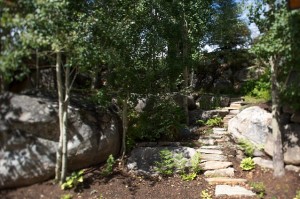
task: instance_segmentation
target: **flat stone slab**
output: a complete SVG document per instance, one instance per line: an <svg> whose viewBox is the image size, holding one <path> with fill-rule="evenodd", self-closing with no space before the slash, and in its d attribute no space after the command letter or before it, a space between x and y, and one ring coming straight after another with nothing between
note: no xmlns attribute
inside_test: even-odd
<svg viewBox="0 0 300 199"><path fill-rule="evenodd" d="M217 185L215 191L215 195L216 197L225 196L232 196L236 197L249 196L255 196L257 195L253 192L243 187L239 186L220 185Z"/></svg>
<svg viewBox="0 0 300 199"><path fill-rule="evenodd" d="M204 145L215 145L216 141L213 139L200 139L202 138L198 139L198 143L199 142Z"/></svg>
<svg viewBox="0 0 300 199"><path fill-rule="evenodd" d="M201 159L209 161L227 161L227 157L223 155L215 154L201 154Z"/></svg>
<svg viewBox="0 0 300 199"><path fill-rule="evenodd" d="M210 170L221 169L227 168L233 165L232 162L228 162L216 161L209 161L205 162L201 164L200 165L202 169L206 171L206 170Z"/></svg>
<svg viewBox="0 0 300 199"><path fill-rule="evenodd" d="M254 159L253 157L253 161L256 162L254 163L264 168L273 169L273 164L272 160L267 160L260 157L255 157Z"/></svg>
<svg viewBox="0 0 300 199"><path fill-rule="evenodd" d="M205 179L208 183L212 185L213 184L232 184L230 185L243 184L247 182L247 180L246 179L236 178L220 177L216 177L212 178L207 178Z"/></svg>
<svg viewBox="0 0 300 199"><path fill-rule="evenodd" d="M211 134L207 136L202 137L204 138L207 139L220 139L224 136L217 134Z"/></svg>
<svg viewBox="0 0 300 199"><path fill-rule="evenodd" d="M220 154L220 155L224 153L220 150L214 149L203 149L199 148L201 149L197 149L198 152L206 154Z"/></svg>
<svg viewBox="0 0 300 199"><path fill-rule="evenodd" d="M222 147L218 145L212 145L208 146L201 146L200 149L221 149Z"/></svg>
<svg viewBox="0 0 300 199"><path fill-rule="evenodd" d="M205 176L208 177L234 177L234 169L232 168L227 168L225 169L209 170L205 172L204 173Z"/></svg>

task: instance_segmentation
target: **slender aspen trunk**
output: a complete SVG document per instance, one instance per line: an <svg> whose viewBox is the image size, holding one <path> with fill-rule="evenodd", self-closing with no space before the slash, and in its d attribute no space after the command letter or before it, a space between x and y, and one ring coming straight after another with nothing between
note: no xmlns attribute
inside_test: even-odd
<svg viewBox="0 0 300 199"><path fill-rule="evenodd" d="M184 94L183 102L186 124L189 125L189 121L188 106L188 100L187 91L189 84L189 79L188 81L189 74L187 62L188 52L188 30L187 23L185 19L185 15L184 14L183 21L182 31L183 39L182 37L183 47L182 51L183 63L183 84L185 93Z"/></svg>
<svg viewBox="0 0 300 199"><path fill-rule="evenodd" d="M274 143L273 148L273 161L274 171L273 176L276 177L282 177L285 173L284 164L283 147L282 140L282 136L280 128L280 104L278 86L277 73L278 67L278 63L275 57L271 57L270 60L271 70L272 92L272 131Z"/></svg>
<svg viewBox="0 0 300 199"><path fill-rule="evenodd" d="M35 85L36 89L38 89L40 85L39 86L40 75L39 60L39 51L40 50L36 49L36 87Z"/></svg>
<svg viewBox="0 0 300 199"><path fill-rule="evenodd" d="M68 153L67 148L68 138L67 134L68 130L68 126L67 122L68 116L69 95L70 95L70 68L68 67L66 68L65 79L65 91L63 109L62 128L62 138L63 136L62 143L62 159L61 178L61 182L64 182L66 177L67 169L67 157Z"/></svg>
<svg viewBox="0 0 300 199"><path fill-rule="evenodd" d="M56 156L56 162L55 179L57 182L61 180L61 172L62 158L63 134L62 136L63 128L63 93L62 80L61 57L61 53L60 51L56 53L56 74L57 84L58 94L59 114L59 127L60 133L58 146Z"/></svg>
<svg viewBox="0 0 300 199"><path fill-rule="evenodd" d="M122 141L122 151L121 149L122 156L122 160L126 153L126 138L128 126L128 100L129 96L128 92L127 95L125 99L124 98L123 102L122 121L123 130Z"/></svg>

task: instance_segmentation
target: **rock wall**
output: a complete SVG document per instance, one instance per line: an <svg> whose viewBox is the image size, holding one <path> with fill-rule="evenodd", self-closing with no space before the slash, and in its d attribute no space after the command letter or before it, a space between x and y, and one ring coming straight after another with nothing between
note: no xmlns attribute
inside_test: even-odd
<svg viewBox="0 0 300 199"><path fill-rule="evenodd" d="M271 125L272 115L268 112L259 107L255 106L247 108L242 111L236 116L229 121L228 126L228 130L233 136L237 140L243 138L248 140L255 144L260 146L264 146L264 152L270 156L273 156L273 149L274 143L272 133ZM287 164L300 165L300 127L299 112L293 110L285 107L283 110L282 119L281 117L282 125L283 144L284 156L284 162Z"/></svg>
<svg viewBox="0 0 300 199"><path fill-rule="evenodd" d="M58 145L59 133L57 102L49 99L7 93L0 95L0 189L23 186L43 181L54 176L56 151ZM69 124L68 139L68 165L69 171L80 169L106 161L107 157L112 153L115 157L119 153L121 142L121 132L119 119L114 115L108 112L103 112L96 110L89 110L73 106L68 107L69 114L68 123Z"/></svg>

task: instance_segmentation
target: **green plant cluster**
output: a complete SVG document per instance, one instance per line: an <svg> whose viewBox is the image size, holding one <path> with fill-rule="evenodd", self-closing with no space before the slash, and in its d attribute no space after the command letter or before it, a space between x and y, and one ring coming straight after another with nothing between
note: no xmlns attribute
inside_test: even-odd
<svg viewBox="0 0 300 199"><path fill-rule="evenodd" d="M212 199L212 195L206 190L202 190L201 195L201 199Z"/></svg>
<svg viewBox="0 0 300 199"><path fill-rule="evenodd" d="M296 197L295 195L294 199L300 199L300 190L296 192Z"/></svg>
<svg viewBox="0 0 300 199"><path fill-rule="evenodd" d="M156 165L155 170L161 174L165 176L169 176L174 174L175 172L179 173L182 179L183 180L187 181L194 180L197 176L197 174L201 171L200 162L200 154L198 153L191 157L190 164L191 164L189 169L186 165L188 160L184 158L182 153L180 153L173 155L171 151L165 149L160 151L160 157L161 161L155 163Z"/></svg>
<svg viewBox="0 0 300 199"><path fill-rule="evenodd" d="M72 172L71 176L69 176L67 177L65 182L61 185L61 188L62 190L71 189L77 186L81 183L83 182L83 178L84 170L79 170L81 171L73 172Z"/></svg>
<svg viewBox="0 0 300 199"><path fill-rule="evenodd" d="M222 120L224 120L220 117L219 116L211 118L206 121L202 120L197 120L196 123L201 126L208 125L206 126L213 127L217 127L222 125Z"/></svg>
<svg viewBox="0 0 300 199"><path fill-rule="evenodd" d="M261 75L259 79L255 80L257 79L250 80L244 83L241 89L241 94L246 95L245 98L246 101L254 102L259 101L269 101L271 98L271 92L270 73L268 72L264 73L266 74Z"/></svg>
<svg viewBox="0 0 300 199"><path fill-rule="evenodd" d="M249 171L255 168L255 164L252 158L250 157L246 158L245 158L241 161L240 166L242 169L242 170L247 171Z"/></svg>
<svg viewBox="0 0 300 199"><path fill-rule="evenodd" d="M108 176L112 174L113 172L113 168L116 162L116 161L113 156L114 155L110 154L106 162L106 164L104 170L102 171L102 175L104 176Z"/></svg>
<svg viewBox="0 0 300 199"><path fill-rule="evenodd" d="M179 135L179 131L183 126L184 118L184 114L182 109L177 105L173 99L167 97L163 98L155 98L153 97L147 100L147 104L142 113L131 112L130 117L130 122L128 132L130 143L131 144L135 141L154 141L160 139L169 140L171 141L176 139Z"/></svg>
<svg viewBox="0 0 300 199"><path fill-rule="evenodd" d="M257 194L259 198L264 198L266 190L265 190L266 188L263 182L251 182L250 185L251 186L253 191Z"/></svg>
<svg viewBox="0 0 300 199"><path fill-rule="evenodd" d="M74 197L70 194L65 194L61 196L60 199L72 199Z"/></svg>
<svg viewBox="0 0 300 199"><path fill-rule="evenodd" d="M238 141L238 145L241 146L244 152L247 157L253 157L253 152L254 154L255 147L249 140L245 139L241 139Z"/></svg>

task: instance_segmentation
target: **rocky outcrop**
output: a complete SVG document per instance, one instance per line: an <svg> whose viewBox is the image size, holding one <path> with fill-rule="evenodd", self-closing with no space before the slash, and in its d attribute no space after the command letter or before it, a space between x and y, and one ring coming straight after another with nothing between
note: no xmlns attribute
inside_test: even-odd
<svg viewBox="0 0 300 199"><path fill-rule="evenodd" d="M49 99L19 95L15 95L6 93L0 96L0 188L16 187L33 184L47 179L54 175L56 150L57 149L59 134L58 124L57 103ZM96 110L84 110L79 107L72 106L68 107L69 115L68 122L69 126L68 137L68 167L70 171L83 168L100 163L105 161L110 154L116 155L119 153L121 136L119 126L119 121L116 116L108 112L103 112Z"/></svg>
<svg viewBox="0 0 300 199"><path fill-rule="evenodd" d="M284 126L283 141L284 161L287 164L300 165L300 125L298 124L289 124ZM268 135L265 146L265 151L268 155L273 156L273 149L274 143L273 139L272 134L268 134Z"/></svg>
<svg viewBox="0 0 300 199"><path fill-rule="evenodd" d="M233 118L229 120L228 125L228 132L233 135L233 137L237 140L241 139L245 139L249 140L255 144L258 145L264 145L266 142L267 136L270 131L271 121L272 117L271 113L268 112L264 110L257 106L253 106L253 107L246 108Z"/></svg>

